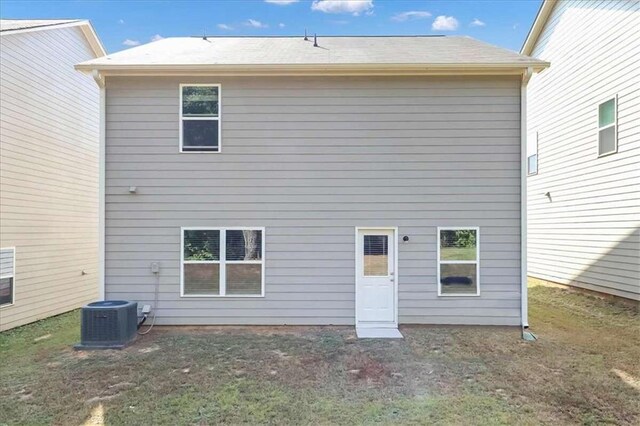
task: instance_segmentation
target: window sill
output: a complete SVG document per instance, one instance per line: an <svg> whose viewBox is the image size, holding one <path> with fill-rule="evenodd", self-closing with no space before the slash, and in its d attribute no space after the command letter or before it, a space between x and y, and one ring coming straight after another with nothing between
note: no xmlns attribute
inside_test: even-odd
<svg viewBox="0 0 640 426"><path fill-rule="evenodd" d="M604 153L598 155L598 158L602 158L605 157L618 153L618 152L617 148L616 150Z"/></svg>
<svg viewBox="0 0 640 426"><path fill-rule="evenodd" d="M446 297L444 298L451 297L478 297L480 296L479 292L478 294L438 294L438 297Z"/></svg>
<svg viewBox="0 0 640 426"><path fill-rule="evenodd" d="M180 295L181 298L187 298L210 299L237 299L258 298L264 298L266 295Z"/></svg>

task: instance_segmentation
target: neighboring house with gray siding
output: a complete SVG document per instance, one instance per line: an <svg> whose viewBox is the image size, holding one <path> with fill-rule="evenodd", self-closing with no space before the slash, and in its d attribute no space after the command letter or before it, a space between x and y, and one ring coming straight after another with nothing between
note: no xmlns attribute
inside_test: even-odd
<svg viewBox="0 0 640 426"><path fill-rule="evenodd" d="M393 333L399 323L526 325L526 295L521 218L523 169L521 94L530 75L546 67L546 63L464 37L326 37L318 40L318 47L300 37L250 38L169 38L77 65L77 69L95 75L102 87L104 103L104 290L107 299L128 299L152 305L158 324L356 324L360 335Z"/></svg>
<svg viewBox="0 0 640 426"><path fill-rule="evenodd" d="M75 63L105 55L104 51L89 22L78 20L3 20L0 24L0 329L5 330L73 309L98 297L98 226L99 92L92 77L77 73L73 67Z"/></svg>
<svg viewBox="0 0 640 426"><path fill-rule="evenodd" d="M531 277L640 301L640 1L577 1L562 0L544 2L521 52L551 62L552 66L532 79L528 88L528 114L530 173L528 180L528 215L529 219L528 268Z"/></svg>

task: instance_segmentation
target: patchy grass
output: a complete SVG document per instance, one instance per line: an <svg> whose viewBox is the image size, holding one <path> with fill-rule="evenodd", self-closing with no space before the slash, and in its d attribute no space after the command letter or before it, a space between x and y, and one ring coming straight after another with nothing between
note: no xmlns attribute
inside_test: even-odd
<svg viewBox="0 0 640 426"><path fill-rule="evenodd" d="M476 247L445 247L440 249L440 256L441 260L460 260L458 261L467 260L476 260L477 252Z"/></svg>
<svg viewBox="0 0 640 426"><path fill-rule="evenodd" d="M80 424L85 421L110 424L266 424L352 424L373 423L516 424L599 423L634 424L640 423L640 390L637 381L640 376L640 318L637 310L558 288L536 287L531 289L531 324L540 339L533 343L521 342L518 329L497 327L403 327L404 341L357 340L349 327L158 328L124 351L75 352L70 346L79 340L77 311L0 334L0 424Z"/></svg>

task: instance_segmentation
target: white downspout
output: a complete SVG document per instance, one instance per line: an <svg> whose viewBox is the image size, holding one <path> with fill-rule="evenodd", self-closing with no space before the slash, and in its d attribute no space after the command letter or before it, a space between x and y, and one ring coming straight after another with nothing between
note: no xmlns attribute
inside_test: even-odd
<svg viewBox="0 0 640 426"><path fill-rule="evenodd" d="M99 218L98 229L98 292L100 300L105 300L105 199L105 171L106 149L106 98L105 81L98 71L94 70L92 75L100 89L99 148L99 210L98 214Z"/></svg>
<svg viewBox="0 0 640 426"><path fill-rule="evenodd" d="M533 73L533 69L529 66L523 75L521 87L521 121L520 125L521 135L521 239L521 324L523 331L528 328L528 299L527 276L527 85Z"/></svg>

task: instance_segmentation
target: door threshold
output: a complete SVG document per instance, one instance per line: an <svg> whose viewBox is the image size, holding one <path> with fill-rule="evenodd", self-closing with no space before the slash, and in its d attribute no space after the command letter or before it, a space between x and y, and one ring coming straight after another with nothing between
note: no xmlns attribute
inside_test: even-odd
<svg viewBox="0 0 640 426"><path fill-rule="evenodd" d="M365 328L356 328L356 333L358 338L363 339L375 338L382 339L401 339L404 337L397 328L381 328L367 327Z"/></svg>

